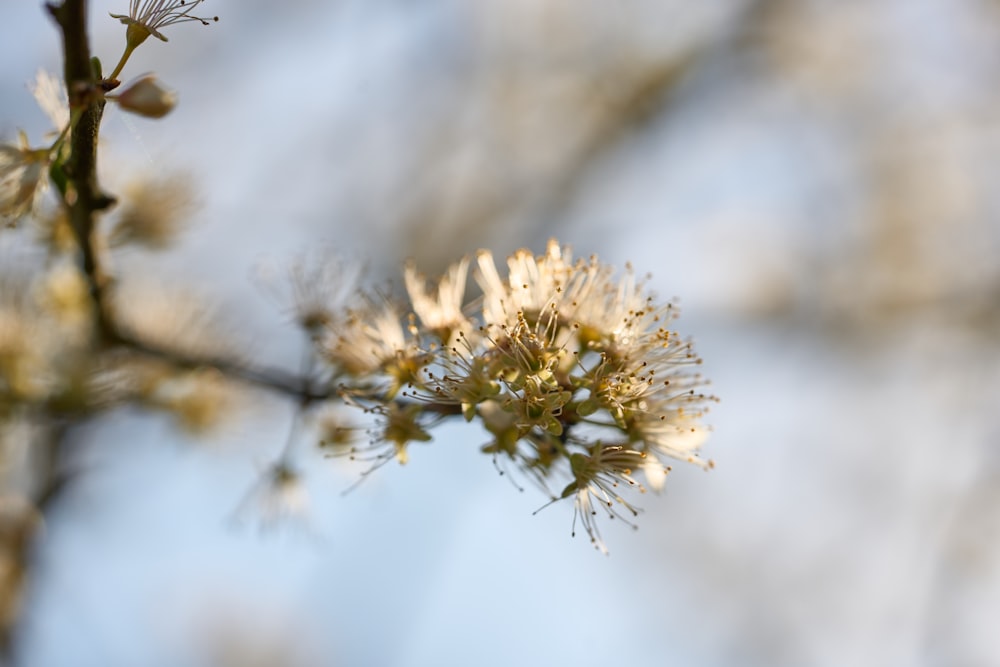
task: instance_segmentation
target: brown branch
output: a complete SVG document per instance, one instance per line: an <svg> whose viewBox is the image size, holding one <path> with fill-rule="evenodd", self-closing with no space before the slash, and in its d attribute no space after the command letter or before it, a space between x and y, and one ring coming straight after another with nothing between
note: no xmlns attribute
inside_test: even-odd
<svg viewBox="0 0 1000 667"><path fill-rule="evenodd" d="M201 355L169 348L141 339L123 331L112 319L106 320L109 333L115 343L133 352L168 363L178 368L188 369L201 368L211 368L230 378L295 399L302 405L333 399L339 394L331 382L324 385L316 384L309 378L290 373L281 369L269 368L256 368L243 363L236 359L210 355Z"/></svg>
<svg viewBox="0 0 1000 667"><path fill-rule="evenodd" d="M103 323L108 278L102 266L101 248L96 230L98 213L114 205L115 199L102 192L97 179L97 147L99 130L105 104L101 87L91 61L91 55L86 26L87 0L66 0L61 4L48 3L47 8L61 30L64 54L64 76L72 116L80 115L71 131L70 156L64 167L68 184L65 200L71 225L81 253L81 262L98 314L98 324Z"/></svg>
<svg viewBox="0 0 1000 667"><path fill-rule="evenodd" d="M72 424L64 420L55 420L52 427L34 445L37 449L38 467L30 497L24 498L15 494L5 495L0 508L0 557L4 564L0 579L0 664L20 665L23 659L20 643L25 602L25 585L37 565L36 549L40 537L44 534L45 520L72 478L72 472L66 468L64 459L67 433Z"/></svg>

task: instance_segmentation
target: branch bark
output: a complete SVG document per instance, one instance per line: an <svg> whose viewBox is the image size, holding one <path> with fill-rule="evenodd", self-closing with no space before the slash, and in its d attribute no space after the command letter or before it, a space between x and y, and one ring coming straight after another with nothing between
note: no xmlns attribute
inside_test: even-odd
<svg viewBox="0 0 1000 667"><path fill-rule="evenodd" d="M108 319L106 311L108 279L101 256L102 248L96 231L98 214L114 205L115 199L102 191L97 179L97 148L99 131L105 105L101 83L94 69L86 26L87 0L66 0L60 4L48 4L47 8L60 28L64 54L64 77L72 117L80 116L71 130L70 144L71 152L65 168L68 185L66 203L69 220L81 253L81 263L96 307L99 333L109 335L104 324Z"/></svg>

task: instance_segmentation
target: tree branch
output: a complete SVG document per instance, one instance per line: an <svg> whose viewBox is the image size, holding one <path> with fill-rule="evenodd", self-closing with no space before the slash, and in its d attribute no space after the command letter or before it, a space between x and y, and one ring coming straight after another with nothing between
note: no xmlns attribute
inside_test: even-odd
<svg viewBox="0 0 1000 667"><path fill-rule="evenodd" d="M299 376L281 369L267 368L256 368L242 363L238 360L219 356L203 355L172 349L143 340L121 330L113 321L109 321L110 332L117 344L141 355L167 362L178 368L192 369L197 368L211 368L230 378L295 399L302 405L331 399L337 395L337 390L331 384L315 385L309 378Z"/></svg>
<svg viewBox="0 0 1000 667"><path fill-rule="evenodd" d="M115 199L102 192L97 179L97 143L105 102L98 75L94 70L86 27L87 0L66 0L61 4L49 3L47 8L61 30L64 54L64 78L69 99L70 110L80 114L71 132L70 142L71 154L64 167L68 184L65 200L71 226L81 252L81 262L98 314L97 320L101 334L106 334L106 292L108 277L103 268L101 247L96 230L98 213L114 205Z"/></svg>

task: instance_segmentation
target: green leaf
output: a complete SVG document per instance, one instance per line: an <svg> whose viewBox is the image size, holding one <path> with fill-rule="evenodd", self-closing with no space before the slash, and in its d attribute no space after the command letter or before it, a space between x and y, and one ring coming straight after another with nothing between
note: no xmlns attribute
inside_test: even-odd
<svg viewBox="0 0 1000 667"><path fill-rule="evenodd" d="M63 165L63 160L58 158L49 166L49 175L52 182L60 194L60 198L65 200L67 190L68 182Z"/></svg>

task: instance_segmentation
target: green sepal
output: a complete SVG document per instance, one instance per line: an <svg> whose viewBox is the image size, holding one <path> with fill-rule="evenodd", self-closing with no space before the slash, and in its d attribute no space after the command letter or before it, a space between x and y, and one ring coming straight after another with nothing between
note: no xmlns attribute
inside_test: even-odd
<svg viewBox="0 0 1000 667"><path fill-rule="evenodd" d="M586 455L579 453L574 453L570 455L570 463L572 474L578 478L582 476L586 470L590 460Z"/></svg>
<svg viewBox="0 0 1000 667"><path fill-rule="evenodd" d="M600 404L595 399L589 398L577 404L576 409L577 414L582 417L586 417L592 415L600 409Z"/></svg>
<svg viewBox="0 0 1000 667"><path fill-rule="evenodd" d="M612 409L608 409L617 427L623 431L628 432L628 422L626 421L624 409L619 408Z"/></svg>
<svg viewBox="0 0 1000 667"><path fill-rule="evenodd" d="M579 490L579 486L577 482L573 481L566 486L559 497L559 499L564 499L575 493Z"/></svg>
<svg viewBox="0 0 1000 667"><path fill-rule="evenodd" d="M52 162L49 168L49 173L50 179L59 193L61 199L65 201L68 184L68 180L63 167L63 161L60 157Z"/></svg>
<svg viewBox="0 0 1000 667"><path fill-rule="evenodd" d="M91 64L92 74L95 81L100 81L103 79L102 70L102 66L100 61L98 57L95 56L91 58Z"/></svg>

